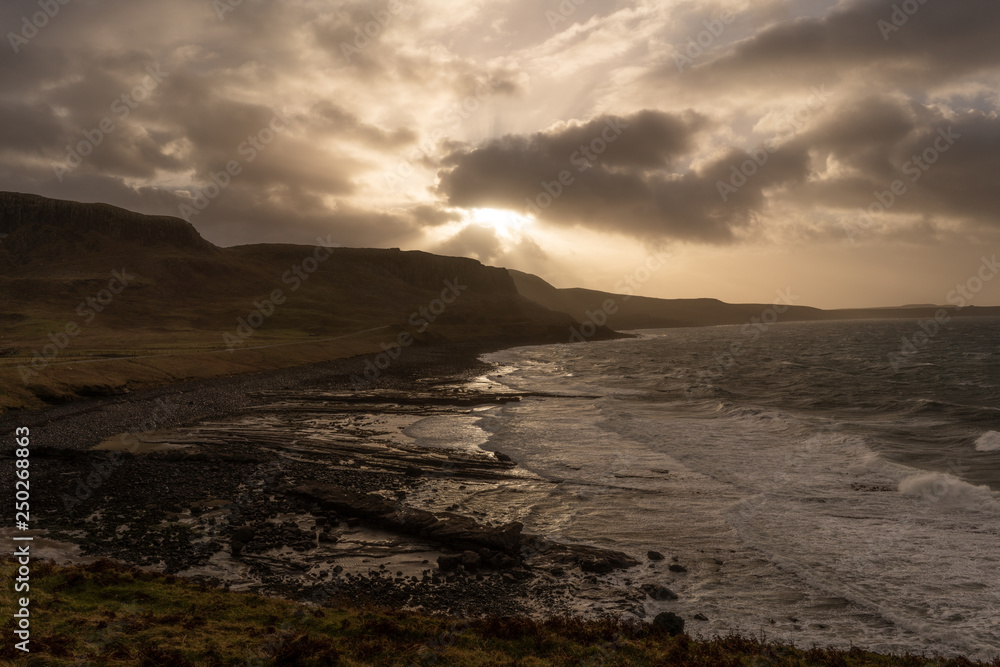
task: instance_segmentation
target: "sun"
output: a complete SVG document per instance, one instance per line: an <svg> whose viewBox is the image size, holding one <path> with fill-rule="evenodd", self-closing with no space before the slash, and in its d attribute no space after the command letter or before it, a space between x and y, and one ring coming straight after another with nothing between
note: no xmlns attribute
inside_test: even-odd
<svg viewBox="0 0 1000 667"><path fill-rule="evenodd" d="M463 211L463 223L477 225L492 229L499 238L507 240L518 240L526 228L532 223L532 219L510 210L491 208L474 208Z"/></svg>

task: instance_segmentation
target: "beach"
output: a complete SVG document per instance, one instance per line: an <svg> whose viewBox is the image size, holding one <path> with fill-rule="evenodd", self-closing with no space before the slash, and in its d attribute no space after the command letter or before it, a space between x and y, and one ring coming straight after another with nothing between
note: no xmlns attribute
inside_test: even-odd
<svg viewBox="0 0 1000 667"><path fill-rule="evenodd" d="M889 338L895 325L852 323L780 326L771 334L780 345L803 344L795 354L752 348L724 374L699 372L717 363L708 351L732 338L728 328L646 332L631 340L511 347L502 341L411 348L374 374L369 356L285 370L184 383L3 416L5 428L22 423L32 428L36 555L59 562L90 563L103 558L228 589L323 605L406 609L460 617L607 618L642 626L663 613L678 613L694 638L753 634L788 644L991 659L996 656L988 625L995 592L984 572L991 560L996 501L987 487L996 453L989 447L996 419L988 406L973 414L977 391L992 392L987 358L948 362L965 402L952 403L923 396L925 366L914 366L914 393L880 397L886 379L873 375L850 396L787 389L794 378L812 386L834 366L844 373L871 363L864 355L838 361L836 347L814 348L812 340L877 329ZM947 536L962 533L968 547L960 562L947 554ZM955 471L943 454L978 463ZM906 575L886 576L889 564Z"/></svg>
<svg viewBox="0 0 1000 667"><path fill-rule="evenodd" d="M58 562L85 563L104 558L240 590L307 600L321 596L359 605L370 604L458 614L492 615L569 613L580 590L597 587L596 576L635 565L635 560L614 551L549 542L544 535L528 535L498 507L492 512L465 504L478 494L525 482L525 474L506 455L481 450L473 444L461 451L422 447L402 431L431 416L467 416L482 407L521 400L523 396L480 378L491 367L477 358L497 345L470 344L409 349L374 378L364 379L365 358L228 378L196 381L56 406L39 412L5 414L2 421L30 427L32 436L33 531L36 555ZM618 603L635 608L646 593L624 590Z"/></svg>

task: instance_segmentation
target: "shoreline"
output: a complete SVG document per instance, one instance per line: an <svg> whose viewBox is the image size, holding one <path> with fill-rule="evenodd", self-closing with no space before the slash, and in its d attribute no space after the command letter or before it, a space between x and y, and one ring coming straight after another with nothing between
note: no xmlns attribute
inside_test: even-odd
<svg viewBox="0 0 1000 667"><path fill-rule="evenodd" d="M236 589L306 600L316 588L334 586L356 604L404 606L436 612L519 615L559 608L569 611L577 590L597 585L597 576L639 564L627 555L583 545L550 543L544 536L521 534L520 524L462 507L469 488L480 492L518 481L517 466L501 453L428 449L397 433L408 425L435 414L466 414L476 407L520 399L522 394L469 385L469 381L494 366L477 360L482 353L538 342L507 340L410 349L363 391L352 390L349 378L363 368L366 357L250 375L196 381L138 391L127 396L95 399L0 418L5 428L27 425L32 435L33 520L48 554L80 563L107 558L169 574L177 574ZM643 592L632 590L623 604L639 605Z"/></svg>
<svg viewBox="0 0 1000 667"><path fill-rule="evenodd" d="M13 409L0 413L0 430L8 430L20 426L28 426L45 438L63 443L58 448L80 449L89 447L137 422L152 421L154 427L170 427L225 414L247 406L247 392L303 387L315 382L339 382L344 389L352 387L351 375L364 375L365 362L378 357L379 353L366 354L290 367L176 381L105 396L85 397L36 408ZM443 368L440 374L449 377L466 377L490 366L478 361L479 355L512 347L560 342L544 338L531 337L522 339L484 339L407 348L369 387L377 389L391 382L413 377Z"/></svg>
<svg viewBox="0 0 1000 667"><path fill-rule="evenodd" d="M303 367L195 381L141 390L126 396L99 398L0 418L8 429L26 422L33 431L33 476L38 472L43 493L77 480L96 463L116 468L62 525L49 524L61 505L42 499L40 525L50 529L49 554L85 565L106 557L151 571L244 592L315 603L318 590L323 604L400 608L465 617L508 616L535 620L562 615L583 619L579 602L619 590L618 617L635 618L646 600L669 599L670 592L632 584L633 567L657 567L637 554L621 554L550 542L543 536L520 535L506 552L501 541L505 523L462 503L467 485L473 490L516 481L515 463L500 456L480 456L422 448L396 434L417 420L440 414L452 414L533 395L469 383L496 365L478 360L486 352L547 342L477 342L409 349L364 392L351 391L350 377L364 367L366 356ZM302 442L293 432L305 420L336 443ZM355 459L325 476L315 472L318 461L334 456ZM420 534L431 522L445 537ZM120 437L122 433L138 434L141 447ZM152 477L165 474L167 490L158 488ZM686 619L692 635L699 630L699 619ZM408 529L414 510L420 530ZM132 450L116 463L115 451ZM175 406L159 415L161 405ZM74 534L73 522L85 527Z"/></svg>

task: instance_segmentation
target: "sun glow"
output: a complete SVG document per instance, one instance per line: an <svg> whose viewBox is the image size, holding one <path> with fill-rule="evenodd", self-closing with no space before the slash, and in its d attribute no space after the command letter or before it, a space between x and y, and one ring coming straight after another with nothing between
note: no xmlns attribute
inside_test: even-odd
<svg viewBox="0 0 1000 667"><path fill-rule="evenodd" d="M463 211L463 218L462 222L466 225L476 225L492 229L500 239L512 241L519 239L528 226L532 223L532 219L510 210L489 208L476 208Z"/></svg>

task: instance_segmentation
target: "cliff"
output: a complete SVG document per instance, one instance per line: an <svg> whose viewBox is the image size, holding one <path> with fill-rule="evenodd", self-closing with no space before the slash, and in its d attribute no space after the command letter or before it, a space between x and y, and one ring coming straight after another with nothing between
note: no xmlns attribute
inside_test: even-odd
<svg viewBox="0 0 1000 667"><path fill-rule="evenodd" d="M105 291L115 272L128 276L127 286L86 321L81 338L93 338L92 350L106 341L128 338L140 341L129 348L143 350L143 335L160 347L176 345L179 340L198 340L201 347L219 346L223 333L234 331L242 319L277 292L281 302L254 333L252 341L291 340L313 336L337 337L376 327L427 330L432 339L551 335L560 340L568 338L572 318L551 311L520 296L508 271L469 259L394 249L323 248L285 244L262 244L220 248L203 239L193 226L177 218L144 215L102 204L86 204L15 193L0 193L0 269L0 347L27 349L44 347L46 334L80 318L81 305ZM433 318L426 318L419 312L434 305Z"/></svg>
<svg viewBox="0 0 1000 667"><path fill-rule="evenodd" d="M51 199L35 195L0 191L0 234L6 234L2 247L14 260L41 249L51 252L70 246L95 247L95 242L123 242L147 247L170 246L191 252L208 253L218 250L215 246L203 239L191 224L179 218L160 216L147 216L105 204L75 202Z"/></svg>

